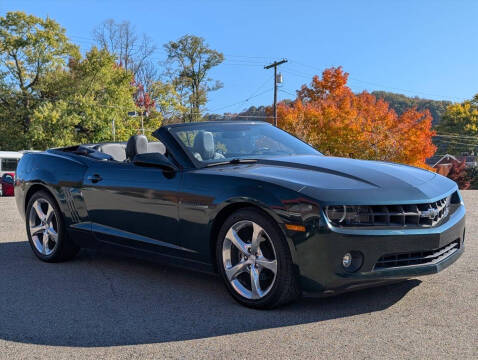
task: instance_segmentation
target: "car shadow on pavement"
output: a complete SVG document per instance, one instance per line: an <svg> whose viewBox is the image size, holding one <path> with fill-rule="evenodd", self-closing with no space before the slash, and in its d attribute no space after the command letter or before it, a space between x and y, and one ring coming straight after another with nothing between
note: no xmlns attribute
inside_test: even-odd
<svg viewBox="0 0 478 360"><path fill-rule="evenodd" d="M396 284L374 288L322 299L303 299L294 304L270 311L252 310L239 305L228 295L219 277L141 261L132 258L83 250L75 259L69 262L53 264L43 263L35 258L27 242L0 243L0 339L18 342L56 346L94 347L156 343L204 338L257 330L317 322L383 310L393 305L419 284L420 280L411 280Z"/></svg>

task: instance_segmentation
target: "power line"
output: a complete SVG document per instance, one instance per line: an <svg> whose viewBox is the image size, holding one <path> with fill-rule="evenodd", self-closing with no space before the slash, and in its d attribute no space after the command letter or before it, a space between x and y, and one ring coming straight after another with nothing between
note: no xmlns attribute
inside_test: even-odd
<svg viewBox="0 0 478 360"><path fill-rule="evenodd" d="M433 94L419 91L406 89L402 88L389 86L382 84L377 83L349 76L348 78L351 80L376 86L382 87L410 93L419 94L438 97L449 98L464 100L464 98L457 97L451 96L453 97L436 94ZM291 62L299 65L313 69L319 71L323 71L323 69L319 69L318 67L310 65L293 60L291 60Z"/></svg>
<svg viewBox="0 0 478 360"><path fill-rule="evenodd" d="M262 115L249 115L231 114L224 114L220 116L226 117L230 117L247 118L259 118L270 119L271 117L272 116Z"/></svg>
<svg viewBox="0 0 478 360"><path fill-rule="evenodd" d="M258 88L251 93L251 95L246 98L242 101L233 103L229 105L211 110L211 112L213 112L219 110L236 105L247 102L251 99L261 95L265 93L270 91L270 89L264 91L259 93L257 92L259 91L265 86L270 79L270 77L268 77Z"/></svg>
<svg viewBox="0 0 478 360"><path fill-rule="evenodd" d="M464 135L449 133L439 133L437 132L435 136L440 137L460 138L467 138L474 139L478 140L478 135L476 136L468 135Z"/></svg>
<svg viewBox="0 0 478 360"><path fill-rule="evenodd" d="M220 64L222 65L229 66L236 66L253 67L262 67L262 64L252 64L238 63L234 63L224 62Z"/></svg>
<svg viewBox="0 0 478 360"><path fill-rule="evenodd" d="M270 59L272 57L262 56L227 54L224 56L237 59L230 61L226 60L221 64L228 66L244 66L246 67L261 66L260 60ZM429 96L446 98L450 98L462 101L465 99L461 97L448 96L420 91L412 90L378 83L349 76L350 80L361 83L404 92L414 94L419 94ZM76 38L78 42L87 43L92 46L97 44L95 39L79 35L67 35L72 38ZM305 67L322 72L323 70L316 66L304 63L294 60L290 60L291 63L294 63L300 66ZM290 70L283 70L295 76L311 79L310 75L289 69ZM158 47L152 53L164 52L162 48ZM240 59L255 59L255 62ZM154 58L150 59L160 61L164 59Z"/></svg>
<svg viewBox="0 0 478 360"><path fill-rule="evenodd" d="M468 143L454 142L444 142L446 143L434 144L437 145L451 145L458 146L458 145L463 147L472 148L476 148L478 147L478 143L472 144Z"/></svg>
<svg viewBox="0 0 478 360"><path fill-rule="evenodd" d="M211 112L215 112L215 111L230 107L247 102L251 99L257 97L266 93L272 91L272 89L268 89L255 95L249 97L244 100L228 105L210 110Z"/></svg>
<svg viewBox="0 0 478 360"><path fill-rule="evenodd" d="M254 56L238 55L224 54L225 56L234 57L242 58L259 59L267 59L267 60L271 58L271 57L258 56Z"/></svg>
<svg viewBox="0 0 478 360"><path fill-rule="evenodd" d="M243 55L239 55L226 53L223 55L230 57L236 58L257 59L268 60L272 58L269 56L257 56ZM82 41L87 41L91 44L93 45L97 45L97 40L90 37L88 37L80 35L73 35L75 34L69 35L67 33L67 37L74 38L76 38ZM160 52L165 51L161 48L159 47L154 50L154 52Z"/></svg>
<svg viewBox="0 0 478 360"><path fill-rule="evenodd" d="M464 138L463 139L459 138L443 138L440 136L432 136L438 140L444 142L456 141L467 142L478 143L478 138L474 139L470 139Z"/></svg>
<svg viewBox="0 0 478 360"><path fill-rule="evenodd" d="M225 60L221 65L231 66L257 67L262 66L261 59L270 59L270 57L262 56L239 55L226 53L225 56L233 59L230 60ZM384 88L392 89L408 93L419 94L448 98L448 96L432 94L425 92L390 86L349 76L350 80L366 84L368 84ZM94 39L85 36L77 35L67 35L71 38L74 38L76 42L85 43L91 46L98 45ZM311 79L312 75L300 72L293 68L290 68L282 71L295 76L307 79ZM323 71L323 69L319 69L319 67L300 62L292 59L290 62L297 65L319 71ZM249 97L246 100L219 108L220 109L229 107L249 100ZM296 95L281 88L280 91L290 95L294 96ZM153 53L163 52L164 50L160 48L155 48ZM154 57L150 57L151 60L164 61L164 59ZM451 98L463 100L463 98L455 97ZM112 108L116 106L108 106Z"/></svg>
<svg viewBox="0 0 478 360"><path fill-rule="evenodd" d="M288 94L292 96L296 96L297 95L289 91L282 88L278 88L280 89L278 90L284 93Z"/></svg>
<svg viewBox="0 0 478 360"><path fill-rule="evenodd" d="M289 70L291 69L285 69L287 70L283 70L283 72L299 77L306 78L304 79L309 79L309 80L313 77L310 75L304 75L295 71Z"/></svg>
<svg viewBox="0 0 478 360"><path fill-rule="evenodd" d="M252 97L250 96L253 96L260 90L269 82L270 78L271 77L267 77L263 83L255 90L254 90L248 98L248 99Z"/></svg>
<svg viewBox="0 0 478 360"><path fill-rule="evenodd" d="M116 105L96 104L88 104L76 101L67 100L62 98L56 97L49 97L45 96L35 97L34 95L14 94L7 94L6 96L13 98L18 97L33 97L36 101L45 102L52 102L63 101L72 105L87 106L101 107L106 108L121 109L129 111L134 109L133 108ZM226 108L243 103L247 102L251 99L257 97L266 93L272 91L272 89L268 89L264 91L257 93L267 82L264 82L248 97L243 100L222 107L216 108L211 110L206 108L202 109L203 112L213 112L221 109ZM270 78L267 78L266 81L270 81ZM202 113L201 111L196 113Z"/></svg>
<svg viewBox="0 0 478 360"><path fill-rule="evenodd" d="M467 142L453 141L438 141L437 143L436 139L434 143L438 145L442 144L446 145L447 144L457 144L471 146L478 146L478 142L471 143Z"/></svg>
<svg viewBox="0 0 478 360"><path fill-rule="evenodd" d="M469 147L478 147L478 142L476 143L465 143L457 141L442 141L437 145L440 145L440 143L446 145L461 145Z"/></svg>

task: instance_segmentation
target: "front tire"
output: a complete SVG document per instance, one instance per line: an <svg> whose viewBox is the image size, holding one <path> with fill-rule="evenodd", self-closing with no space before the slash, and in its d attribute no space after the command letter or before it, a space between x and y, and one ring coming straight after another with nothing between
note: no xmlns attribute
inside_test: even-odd
<svg viewBox="0 0 478 360"><path fill-rule="evenodd" d="M26 211L26 229L29 242L34 253L40 260L47 262L59 262L68 260L74 257L78 252L80 248L75 244L69 238L65 230L64 220L60 210L54 198L48 193L44 191L37 191L29 200Z"/></svg>
<svg viewBox="0 0 478 360"><path fill-rule="evenodd" d="M270 309L296 300L300 294L297 280L288 245L277 224L263 213L253 208L245 208L234 213L226 220L218 234L216 253L218 268L229 292L236 301L245 306L262 309Z"/></svg>

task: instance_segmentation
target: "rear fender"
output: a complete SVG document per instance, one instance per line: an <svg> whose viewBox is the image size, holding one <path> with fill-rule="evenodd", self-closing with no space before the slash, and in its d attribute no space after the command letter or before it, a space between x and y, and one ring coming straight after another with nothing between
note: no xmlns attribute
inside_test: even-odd
<svg viewBox="0 0 478 360"><path fill-rule="evenodd" d="M28 200L34 192L42 188L48 190L56 200L64 217L67 226L81 222L88 221L88 216L81 192L82 180L87 166L81 162L66 156L61 156L47 152L43 153L27 153L19 162L16 175L15 188L15 195L18 209L21 215L25 216L26 207Z"/></svg>

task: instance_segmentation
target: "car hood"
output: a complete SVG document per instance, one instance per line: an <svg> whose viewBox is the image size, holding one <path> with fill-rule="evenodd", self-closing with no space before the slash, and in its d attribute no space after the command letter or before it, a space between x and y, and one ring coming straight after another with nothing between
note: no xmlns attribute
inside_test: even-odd
<svg viewBox="0 0 478 360"><path fill-rule="evenodd" d="M277 157L269 159L261 159L256 163L247 165L225 166L215 170L232 175L258 179L287 187L322 202L355 205L375 203L380 204L424 202L438 200L457 188L455 183L449 179L432 172L418 168L405 165L384 162L311 155L288 157Z"/></svg>

